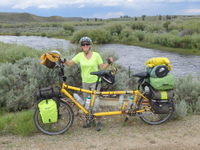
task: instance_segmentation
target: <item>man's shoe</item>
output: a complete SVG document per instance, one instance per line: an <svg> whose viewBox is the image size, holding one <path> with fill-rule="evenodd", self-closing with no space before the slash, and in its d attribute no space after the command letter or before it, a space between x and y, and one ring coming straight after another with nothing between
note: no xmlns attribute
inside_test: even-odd
<svg viewBox="0 0 200 150"><path fill-rule="evenodd" d="M101 130L103 126L101 122L98 122L96 125L96 131L101 131Z"/></svg>

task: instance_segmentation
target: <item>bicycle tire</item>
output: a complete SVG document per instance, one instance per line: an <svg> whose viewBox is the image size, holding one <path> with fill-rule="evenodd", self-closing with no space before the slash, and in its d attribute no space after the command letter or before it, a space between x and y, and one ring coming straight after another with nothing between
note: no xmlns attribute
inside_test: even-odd
<svg viewBox="0 0 200 150"><path fill-rule="evenodd" d="M170 119L173 113L173 111L168 112L170 113L164 114L158 114L154 113L151 109L148 111L147 111L140 113L140 114L139 118L144 122L151 125L158 125L163 123ZM139 100L138 107L140 109L141 109L145 106L144 105L148 107L147 105L151 106L150 105L148 102L148 104L144 104L144 102L143 104L144 98L142 98Z"/></svg>
<svg viewBox="0 0 200 150"><path fill-rule="evenodd" d="M40 115L38 107L36 107L34 114L34 121L35 125L39 131L40 131L45 134L50 135L57 135L61 134L65 132L72 126L74 119L74 114L70 106L66 102L60 101L59 100L59 105L58 109L59 113L58 121L56 123L52 123L44 124L41 119L41 115Z"/></svg>

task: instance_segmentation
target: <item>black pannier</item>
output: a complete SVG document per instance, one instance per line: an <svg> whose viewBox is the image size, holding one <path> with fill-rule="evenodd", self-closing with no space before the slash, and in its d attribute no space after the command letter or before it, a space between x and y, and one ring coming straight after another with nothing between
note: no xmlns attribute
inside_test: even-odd
<svg viewBox="0 0 200 150"><path fill-rule="evenodd" d="M169 112L173 112L175 108L174 107L174 90L159 91L155 90L152 88L150 88L150 94L151 92L150 99L150 103L154 113L159 114L168 114Z"/></svg>
<svg viewBox="0 0 200 150"><path fill-rule="evenodd" d="M159 114L168 114L169 112L173 112L174 110L174 104L173 100L153 100L152 98L151 102L151 106L153 110L154 113Z"/></svg>

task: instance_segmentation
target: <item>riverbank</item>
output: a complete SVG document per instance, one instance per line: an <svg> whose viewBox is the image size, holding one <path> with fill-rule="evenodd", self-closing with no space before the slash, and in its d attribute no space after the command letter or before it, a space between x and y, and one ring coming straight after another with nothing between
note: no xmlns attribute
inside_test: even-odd
<svg viewBox="0 0 200 150"><path fill-rule="evenodd" d="M183 55L189 55L200 56L200 50L194 49L189 49L175 48L167 47L156 44L153 44L145 42L139 42L131 44L135 46L139 46L141 47L154 49L156 50L168 52L175 53Z"/></svg>
<svg viewBox="0 0 200 150"><path fill-rule="evenodd" d="M168 47L157 44L147 43L148 42L143 42L139 41L141 42L135 42L127 44L122 42L122 43L121 42L117 43L111 43L110 44L123 44L129 46L127 45L137 46L145 48L148 48L157 50L167 52L175 53L183 55L187 55L200 56L200 50L196 49L190 49L176 48ZM61 35L59 36L60 35L57 35L53 36L41 36L44 38L53 38L57 39L70 41L72 37L68 36L66 37ZM0 33L1 36L16 36L16 34L10 34L4 35L6 34L1 35ZM31 34L28 36L35 36L39 37L41 35L39 34L35 34L31 35ZM19 36L27 36L26 34L22 34ZM106 43L108 44L110 43L108 43Z"/></svg>

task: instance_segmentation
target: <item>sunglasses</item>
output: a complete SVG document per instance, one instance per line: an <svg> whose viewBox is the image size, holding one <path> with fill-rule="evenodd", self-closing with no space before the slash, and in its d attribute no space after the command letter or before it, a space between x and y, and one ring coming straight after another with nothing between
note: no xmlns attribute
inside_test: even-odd
<svg viewBox="0 0 200 150"><path fill-rule="evenodd" d="M89 46L91 44L87 43L83 43L83 44L80 45L82 46Z"/></svg>

